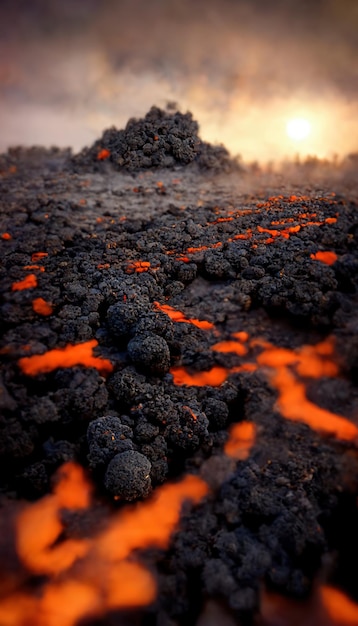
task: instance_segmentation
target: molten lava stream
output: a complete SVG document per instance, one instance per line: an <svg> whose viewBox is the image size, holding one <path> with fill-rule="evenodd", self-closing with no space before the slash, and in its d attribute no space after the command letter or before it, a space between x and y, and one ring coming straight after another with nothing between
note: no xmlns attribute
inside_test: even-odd
<svg viewBox="0 0 358 626"><path fill-rule="evenodd" d="M154 601L156 596L156 582L151 572L133 558L133 550L155 546L166 549L179 520L183 502L187 500L197 503L208 493L208 486L202 479L189 474L176 483L160 486L149 500L125 508L108 520L107 527L95 537L68 539L61 514L62 509L88 509L91 505L91 487L86 479L82 468L72 463L67 463L60 470L58 483L53 493L26 507L18 516L16 524L17 536L16 545L19 559L26 570L29 585L24 584L25 572L19 576L18 589L0 599L0 626L75 626L82 618L101 617L111 610L145 606ZM34 587L32 575L46 576Z"/></svg>
<svg viewBox="0 0 358 626"><path fill-rule="evenodd" d="M93 350L98 344L97 340L93 339L86 342L74 345L70 344L62 348L53 349L40 355L34 355L19 359L18 364L24 374L30 376L36 376L37 374L46 373L58 368L66 368L81 365L88 367L93 367L103 373L110 373L113 369L112 363L108 360L93 355ZM43 311L42 304L40 309Z"/></svg>

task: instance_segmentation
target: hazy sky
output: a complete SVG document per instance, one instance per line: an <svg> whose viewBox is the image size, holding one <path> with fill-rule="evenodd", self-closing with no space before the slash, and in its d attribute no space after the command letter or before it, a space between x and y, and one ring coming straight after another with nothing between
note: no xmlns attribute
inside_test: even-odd
<svg viewBox="0 0 358 626"><path fill-rule="evenodd" d="M70 145L77 149L91 142L109 125L122 127L130 116L141 116L154 104L164 106L169 100L176 100L183 110L191 110L200 123L202 137L224 143L234 152L238 152L248 159L275 159L298 152L322 156L358 150L358 0L5 0L0 0L0 150L15 144ZM300 143L288 138L285 129L286 121L293 117L305 117L311 122L312 133Z"/></svg>

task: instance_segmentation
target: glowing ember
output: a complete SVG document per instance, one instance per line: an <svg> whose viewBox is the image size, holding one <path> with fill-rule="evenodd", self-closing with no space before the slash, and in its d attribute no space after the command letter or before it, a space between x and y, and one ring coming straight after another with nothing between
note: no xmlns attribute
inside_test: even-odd
<svg viewBox="0 0 358 626"><path fill-rule="evenodd" d="M168 305L162 305L158 302L154 301L154 305L156 309L160 310L170 317L173 321L178 322L190 323L195 326L204 330L209 330L214 328L214 324L210 322L191 318L187 318L183 313L175 309Z"/></svg>
<svg viewBox="0 0 358 626"><path fill-rule="evenodd" d="M289 138L296 141L300 141L306 139L310 135L311 131L311 126L310 122L306 119L302 118L293 118L287 122L286 128L286 132Z"/></svg>
<svg viewBox="0 0 358 626"><path fill-rule="evenodd" d="M37 278L35 274L30 274L23 279L23 280L16 282L13 283L11 287L12 291L16 291L28 289L37 287L38 283L37 282Z"/></svg>
<svg viewBox="0 0 358 626"><path fill-rule="evenodd" d="M35 312L40 315L45 316L50 316L53 312L53 307L46 301L42 298L37 298L32 301L32 307L34 311Z"/></svg>
<svg viewBox="0 0 358 626"><path fill-rule="evenodd" d="M318 251L317 253L313 254L310 255L310 258L316 260L320 261L328 265L332 265L336 262L338 257L337 256L334 252L328 251Z"/></svg>
<svg viewBox="0 0 358 626"><path fill-rule="evenodd" d="M46 373L54 370L60 367L65 368L80 365L87 367L93 367L104 373L108 373L113 370L113 366L110 361L102 358L93 356L93 350L99 343L94 339L83 343L74 345L70 344L63 348L59 348L51 350L41 355L36 355L21 358L18 363L23 373L30 376L34 376L41 373Z"/></svg>
<svg viewBox="0 0 358 626"><path fill-rule="evenodd" d="M103 148L98 152L97 157L98 160L105 160L109 158L110 156L110 151L107 149Z"/></svg>
<svg viewBox="0 0 358 626"><path fill-rule="evenodd" d="M243 460L247 459L250 453L251 449L255 442L256 436L256 426L251 422L245 421L232 425L229 431L229 438L224 447L224 451L227 456L234 458L238 460Z"/></svg>
<svg viewBox="0 0 358 626"><path fill-rule="evenodd" d="M11 234L7 232L5 232L0 235L0 236L2 240L11 240L12 238Z"/></svg>

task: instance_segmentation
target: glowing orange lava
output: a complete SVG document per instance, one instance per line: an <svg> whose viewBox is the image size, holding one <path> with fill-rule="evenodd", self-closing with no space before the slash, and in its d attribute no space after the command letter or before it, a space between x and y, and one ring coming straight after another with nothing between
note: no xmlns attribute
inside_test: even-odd
<svg viewBox="0 0 358 626"><path fill-rule="evenodd" d="M113 365L109 360L99 357L93 356L93 350L98 344L97 340L93 339L80 344L68 345L63 348L53 349L41 355L36 355L21 358L18 363L23 373L29 376L36 376L37 374L46 373L60 367L66 368L81 365L88 367L93 367L104 373L110 373L113 369Z"/></svg>
<svg viewBox="0 0 358 626"><path fill-rule="evenodd" d="M41 259L45 258L49 255L48 254L47 252L36 252L32 254L31 258L32 262L36 262Z"/></svg>
<svg viewBox="0 0 358 626"><path fill-rule="evenodd" d="M134 273L132 272L140 273L145 272L149 270L151 266L150 262L142 261L134 261L127 264L126 273Z"/></svg>
<svg viewBox="0 0 358 626"><path fill-rule="evenodd" d="M12 238L11 234L7 232L5 232L0 235L0 236L2 240L11 240Z"/></svg>
<svg viewBox="0 0 358 626"><path fill-rule="evenodd" d="M334 252L328 251L319 251L314 254L311 254L310 257L311 259L320 261L328 265L332 265L336 262L338 257L337 256Z"/></svg>
<svg viewBox="0 0 358 626"><path fill-rule="evenodd" d="M170 317L173 321L178 322L190 323L195 326L204 330L209 330L214 328L214 324L210 322L191 318L188 318L181 312L168 305L163 304L163 305L156 301L155 300L154 305L156 309L160 310Z"/></svg>
<svg viewBox="0 0 358 626"><path fill-rule="evenodd" d="M240 356L244 356L247 352L247 347L236 341L224 341L214 344L211 348L212 350L224 353L234 353Z"/></svg>
<svg viewBox="0 0 358 626"><path fill-rule="evenodd" d="M229 430L229 437L224 447L224 451L227 456L239 460L246 460L250 453L251 449L255 442L256 438L256 426L251 422L244 421L232 425Z"/></svg>
<svg viewBox="0 0 358 626"><path fill-rule="evenodd" d="M354 602L342 592L330 586L321 586L320 593L322 604L333 623L342 626L357 626L358 622L358 604Z"/></svg>
<svg viewBox="0 0 358 626"><path fill-rule="evenodd" d="M35 312L40 315L45 316L50 316L53 312L53 307L46 301L42 298L37 298L32 301L32 307L34 311Z"/></svg>
<svg viewBox="0 0 358 626"><path fill-rule="evenodd" d="M269 368L267 375L271 384L278 393L277 406L283 417L306 424L318 432L333 436L339 439L351 441L358 440L358 427L348 419L318 406L306 397L306 385L300 378L310 378L331 377L337 376L338 368L333 359L334 355L334 338L328 338L314 346L306 345L294 350L273 346L269 341L258 339L252 339L248 344L248 348L237 341L222 341L213 345L211 350L226 353L230 352L236 354L240 357L245 356L252 348L261 348L261 352L256 356L255 361L248 361L230 368L215 366L208 371L196 372L190 372L184 367L173 367L170 371L175 385L201 386L219 386L232 374L243 372L253 372L260 368ZM236 337L248 341L248 335L242 332L236 333Z"/></svg>
<svg viewBox="0 0 358 626"><path fill-rule="evenodd" d="M156 583L151 572L133 558L134 549L156 546L162 548L167 547L179 520L183 502L187 500L197 503L209 492L206 483L196 476L188 475L176 484L168 484L157 489L150 500L122 509L97 536L80 539L66 538L66 530L60 513L64 509L83 509L91 506L91 488L81 468L71 462L61 468L59 480L54 493L27 507L19 515L16 523L18 556L26 570L19 577L17 590L13 580L11 594L0 599L0 626L75 626L79 620L89 617L100 617L113 609L137 607L150 604L156 598ZM28 573L47 577L38 582L36 594L31 586L25 587Z"/></svg>
<svg viewBox="0 0 358 626"><path fill-rule="evenodd" d="M28 289L37 287L38 283L37 282L37 278L35 274L30 274L23 279L23 280L16 282L13 283L11 287L12 291L16 291Z"/></svg>
<svg viewBox="0 0 358 626"><path fill-rule="evenodd" d="M174 384L181 386L181 385L196 386L220 386L226 379L228 375L228 369L221 367L215 366L207 371L190 373L183 367L174 367L169 370L172 375Z"/></svg>

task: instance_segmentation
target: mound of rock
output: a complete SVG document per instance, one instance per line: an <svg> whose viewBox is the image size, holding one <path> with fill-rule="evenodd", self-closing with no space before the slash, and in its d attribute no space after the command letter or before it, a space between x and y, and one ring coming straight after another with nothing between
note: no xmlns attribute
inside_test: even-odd
<svg viewBox="0 0 358 626"><path fill-rule="evenodd" d="M231 158L227 150L221 145L215 146L201 140L198 134L199 126L190 113L174 112L170 110L164 111L157 107L152 107L145 117L140 119L131 118L123 130L112 127L104 131L101 138L96 141L91 147L85 148L71 160L73 165L98 170L103 168L104 163L108 162L117 169L125 169L131 171L151 168L169 168L175 166L186 166L195 162L203 169L220 170L228 171L239 167L236 161Z"/></svg>

